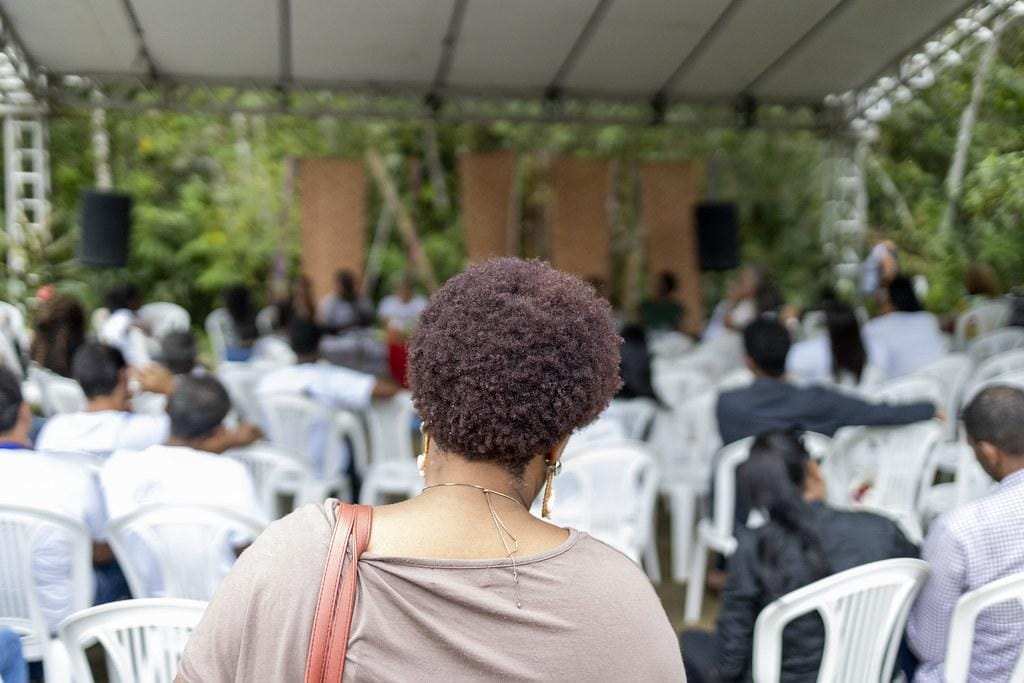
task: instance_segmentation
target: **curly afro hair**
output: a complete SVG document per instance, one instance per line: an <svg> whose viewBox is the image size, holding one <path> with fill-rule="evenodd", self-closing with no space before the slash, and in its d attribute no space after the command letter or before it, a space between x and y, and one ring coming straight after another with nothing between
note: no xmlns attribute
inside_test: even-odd
<svg viewBox="0 0 1024 683"><path fill-rule="evenodd" d="M444 449L472 460L496 462L518 477L532 458L553 448L571 432L593 420L604 409L620 386L618 366L621 340L615 330L609 305L587 284L544 263L502 257L479 264L448 280L433 296L409 345L409 375L414 404L432 438Z"/></svg>

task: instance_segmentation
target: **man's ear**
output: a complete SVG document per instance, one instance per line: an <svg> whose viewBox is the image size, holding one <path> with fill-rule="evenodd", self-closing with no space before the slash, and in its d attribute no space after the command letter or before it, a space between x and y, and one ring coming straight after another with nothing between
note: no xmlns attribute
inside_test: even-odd
<svg viewBox="0 0 1024 683"><path fill-rule="evenodd" d="M982 464L987 471L992 472L1000 472L1002 463L1002 453L992 443L985 441L980 441L975 443L975 449L978 459L982 461Z"/></svg>

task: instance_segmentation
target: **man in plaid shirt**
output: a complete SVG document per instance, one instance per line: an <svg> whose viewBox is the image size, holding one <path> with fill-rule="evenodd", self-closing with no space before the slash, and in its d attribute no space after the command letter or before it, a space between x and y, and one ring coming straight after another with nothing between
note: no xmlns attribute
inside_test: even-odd
<svg viewBox="0 0 1024 683"><path fill-rule="evenodd" d="M944 515L931 528L922 550L922 556L930 565L930 575L911 612L907 632L910 647L921 663L914 676L915 683L941 682L951 619L957 601L965 593L1008 575L1024 571L1024 390L1009 386L994 386L981 391L965 409L963 417L969 441L982 468L1000 484L985 496ZM977 618L971 659L970 680L997 683L1009 680L1024 643L1024 610L1016 600L986 609Z"/></svg>

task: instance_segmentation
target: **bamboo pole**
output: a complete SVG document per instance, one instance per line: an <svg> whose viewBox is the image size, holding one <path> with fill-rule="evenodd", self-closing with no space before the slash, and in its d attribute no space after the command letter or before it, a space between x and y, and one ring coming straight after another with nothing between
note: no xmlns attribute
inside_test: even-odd
<svg viewBox="0 0 1024 683"><path fill-rule="evenodd" d="M437 288L437 281L431 265L423 248L410 212L401 200L397 190L385 167L383 159L377 150L370 148L366 154L366 160L372 174L381 192L382 197L394 219L408 251L409 258L423 283L431 293Z"/></svg>

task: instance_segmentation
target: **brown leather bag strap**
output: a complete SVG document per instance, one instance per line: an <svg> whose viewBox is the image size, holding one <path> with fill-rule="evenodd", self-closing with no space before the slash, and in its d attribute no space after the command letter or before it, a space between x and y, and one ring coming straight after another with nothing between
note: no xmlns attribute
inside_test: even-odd
<svg viewBox="0 0 1024 683"><path fill-rule="evenodd" d="M372 507L339 503L335 509L336 520L331 544L317 602L307 657L305 683L340 683L343 674L357 587L358 559L368 546L372 524Z"/></svg>

